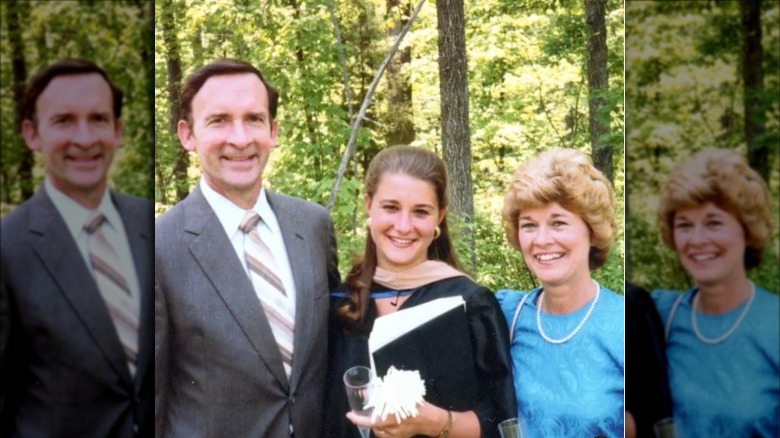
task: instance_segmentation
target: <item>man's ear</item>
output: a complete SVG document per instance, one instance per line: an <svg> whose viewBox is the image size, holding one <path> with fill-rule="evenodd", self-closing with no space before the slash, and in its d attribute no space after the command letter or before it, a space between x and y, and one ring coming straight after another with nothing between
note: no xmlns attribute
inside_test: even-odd
<svg viewBox="0 0 780 438"><path fill-rule="evenodd" d="M26 144L29 149L33 151L40 151L40 141L35 124L32 120L26 119L22 123L22 134Z"/></svg>
<svg viewBox="0 0 780 438"><path fill-rule="evenodd" d="M275 148L277 139L278 131L278 121L275 119L271 121L270 130L270 135L272 139L274 142L274 146Z"/></svg>
<svg viewBox="0 0 780 438"><path fill-rule="evenodd" d="M194 151L195 147L194 134L189 124L184 120L179 120L177 128L178 135L183 148L189 151Z"/></svg>
<svg viewBox="0 0 780 438"><path fill-rule="evenodd" d="M123 125L121 121L122 120L116 119L115 122L115 136L120 145L121 145L121 139L123 132Z"/></svg>
<svg viewBox="0 0 780 438"><path fill-rule="evenodd" d="M116 119L114 121L114 135L116 142L116 146L117 148L121 148L123 146L122 141L123 125L121 121L122 120Z"/></svg>

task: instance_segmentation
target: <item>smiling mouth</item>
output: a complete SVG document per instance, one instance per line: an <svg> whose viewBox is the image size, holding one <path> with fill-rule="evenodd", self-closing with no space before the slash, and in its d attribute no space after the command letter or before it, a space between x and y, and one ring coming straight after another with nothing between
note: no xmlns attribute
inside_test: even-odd
<svg viewBox="0 0 780 438"><path fill-rule="evenodd" d="M563 257L565 255L562 253L553 253L549 254L539 254L535 256L536 259L540 261L545 262L557 260Z"/></svg>
<svg viewBox="0 0 780 438"><path fill-rule="evenodd" d="M77 155L66 155L65 157L66 161L69 161L77 163L92 163L97 161L102 158L102 154L98 154L93 156Z"/></svg>
<svg viewBox="0 0 780 438"><path fill-rule="evenodd" d="M413 241L412 239L405 239L388 236L389 239L394 243L400 246L406 246L410 245Z"/></svg>
<svg viewBox="0 0 780 438"><path fill-rule="evenodd" d="M247 161L251 160L255 158L255 155L251 155L247 156L223 156L222 158L228 161L233 161L240 162Z"/></svg>
<svg viewBox="0 0 780 438"><path fill-rule="evenodd" d="M689 258L696 262L707 261L715 259L719 257L720 256L716 253L708 253L704 254L698 254L690 255Z"/></svg>

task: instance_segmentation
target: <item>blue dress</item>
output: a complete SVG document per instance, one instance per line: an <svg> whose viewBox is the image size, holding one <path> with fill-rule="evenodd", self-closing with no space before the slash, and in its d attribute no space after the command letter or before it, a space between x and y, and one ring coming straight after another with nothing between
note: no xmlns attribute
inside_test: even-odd
<svg viewBox="0 0 780 438"><path fill-rule="evenodd" d="M537 311L536 301L541 289L537 288L530 292L505 290L496 293L510 327L522 296L530 294L525 301L514 330L511 351L515 389L518 400L518 417L525 423L526 435L534 437L593 437L599 435L610 437L624 437L624 298L601 286L599 298L590 317L575 336L563 344L552 344L543 339L537 329L536 315ZM591 305L592 300L575 312L565 315L541 314L541 323L546 335L554 339L560 339L571 333L584 317Z"/></svg>
<svg viewBox="0 0 780 438"><path fill-rule="evenodd" d="M678 291L656 290L652 295L667 332L667 351L670 384L674 407L676 425L681 437L780 437L780 373L780 299L757 285L754 299L745 317L733 333L723 341L713 345L702 342L696 336L691 326L692 299L696 289L690 289L682 295ZM713 339L721 336L736 322L747 304L743 304L724 315L708 315L697 312L696 318L700 333L706 338ZM669 315L678 297L680 301L669 325Z"/></svg>

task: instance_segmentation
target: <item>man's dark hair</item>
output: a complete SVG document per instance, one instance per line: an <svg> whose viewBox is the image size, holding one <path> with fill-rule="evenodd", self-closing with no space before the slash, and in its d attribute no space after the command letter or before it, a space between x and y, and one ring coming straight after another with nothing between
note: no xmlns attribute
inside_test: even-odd
<svg viewBox="0 0 780 438"><path fill-rule="evenodd" d="M208 79L213 76L230 75L248 73L255 74L265 86L268 95L269 105L269 113L272 120L276 118L276 114L279 96L277 90L267 81L263 77L260 71L252 65L241 60L224 58L212 62L201 68L190 75L185 81L182 87L180 102L180 117L191 126L193 125L192 114L192 100Z"/></svg>
<svg viewBox="0 0 780 438"><path fill-rule="evenodd" d="M99 74L108 84L112 93L114 118L118 120L120 118L123 100L123 93L108 77L107 73L102 68L91 62L83 60L66 58L58 61L48 66L32 77L25 92L23 108L23 119L35 121L36 107L37 100L52 80L59 76L73 75L95 73Z"/></svg>

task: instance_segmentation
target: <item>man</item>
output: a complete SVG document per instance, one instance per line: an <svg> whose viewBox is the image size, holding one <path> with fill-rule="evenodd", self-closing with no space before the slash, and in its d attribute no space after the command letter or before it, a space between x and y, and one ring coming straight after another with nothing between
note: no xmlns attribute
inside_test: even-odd
<svg viewBox="0 0 780 438"><path fill-rule="evenodd" d="M0 437L140 437L153 435L152 314L152 263L153 205L150 201L111 191L107 187L107 174L115 152L120 145L122 94L98 65L82 60L59 60L32 77L25 98L22 133L28 147L42 156L46 177L37 193L1 220L0 236Z"/></svg>
<svg viewBox="0 0 780 438"><path fill-rule="evenodd" d="M255 67L242 61L223 59L207 65L189 76L183 85L178 133L184 149L197 153L203 177L189 196L157 219L155 226L155 309L156 433L163 437L317 437L321 435L327 362L327 320L329 291L339 283L333 225L326 210L318 205L263 189L263 172L277 137L276 113L278 94Z"/></svg>

